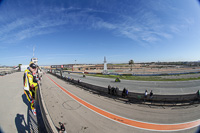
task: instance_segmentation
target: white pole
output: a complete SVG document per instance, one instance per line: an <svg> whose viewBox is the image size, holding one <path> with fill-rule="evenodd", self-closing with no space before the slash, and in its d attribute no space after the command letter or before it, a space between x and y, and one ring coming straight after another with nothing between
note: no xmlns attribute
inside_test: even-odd
<svg viewBox="0 0 200 133"><path fill-rule="evenodd" d="M34 57L35 45L33 48L33 57Z"/></svg>

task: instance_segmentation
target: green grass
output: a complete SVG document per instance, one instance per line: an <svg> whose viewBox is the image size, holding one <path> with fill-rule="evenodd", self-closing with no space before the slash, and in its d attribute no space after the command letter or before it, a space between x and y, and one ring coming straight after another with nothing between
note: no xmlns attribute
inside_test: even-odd
<svg viewBox="0 0 200 133"><path fill-rule="evenodd" d="M196 78L187 78L171 79L165 79L159 76L128 76L112 75L105 75L95 74L97 75L91 74L86 74L89 76L101 77L106 78L112 78L114 79L118 77L121 79L129 80L133 80L146 81L181 81L196 80L200 80L200 77Z"/></svg>
<svg viewBox="0 0 200 133"><path fill-rule="evenodd" d="M161 75L164 76L176 76L187 75L191 75L200 74L200 72L194 73L191 72L190 74L190 72L186 74L179 74L173 75L169 75L165 74L167 75Z"/></svg>

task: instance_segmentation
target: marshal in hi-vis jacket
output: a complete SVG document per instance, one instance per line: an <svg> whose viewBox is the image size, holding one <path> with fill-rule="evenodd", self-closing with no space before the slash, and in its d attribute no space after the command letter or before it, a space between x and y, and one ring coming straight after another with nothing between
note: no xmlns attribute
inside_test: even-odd
<svg viewBox="0 0 200 133"><path fill-rule="evenodd" d="M29 69L26 69L24 73L23 82L24 80L24 90L25 90L29 91L31 86L31 88L33 88L37 86L38 85L36 80L35 82L34 79L33 75Z"/></svg>

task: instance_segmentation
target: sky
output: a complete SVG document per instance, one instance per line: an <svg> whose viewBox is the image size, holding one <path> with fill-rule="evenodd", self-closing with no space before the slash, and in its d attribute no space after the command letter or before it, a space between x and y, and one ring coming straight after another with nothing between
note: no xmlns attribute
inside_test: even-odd
<svg viewBox="0 0 200 133"><path fill-rule="evenodd" d="M0 0L0 66L4 65L13 66L20 64L29 64L30 60L33 56L33 48L35 48L34 57L38 57L38 65L56 65L77 63L78 64L90 64L103 63L105 55L108 63L127 63L131 58L134 62L181 61L200 61L200 4L198 0Z"/></svg>

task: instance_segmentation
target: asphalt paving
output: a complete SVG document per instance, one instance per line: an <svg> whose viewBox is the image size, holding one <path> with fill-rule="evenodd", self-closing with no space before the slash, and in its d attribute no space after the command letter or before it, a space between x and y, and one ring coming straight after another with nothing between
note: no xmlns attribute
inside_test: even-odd
<svg viewBox="0 0 200 133"><path fill-rule="evenodd" d="M93 133L119 133L123 132L130 133L134 132L141 133L150 133L155 131L150 131L145 129L141 129L136 127L131 127L109 119L93 111L77 101L67 94L52 82L48 77L52 78L55 81L61 86L68 91L69 91L78 97L97 107L122 117L139 121L161 124L173 124L180 123L189 122L200 119L200 115L199 113L200 109L200 105L182 106L167 107L157 106L151 106L139 104L128 104L124 102L118 100L112 97L101 96L90 92L76 86L68 84L68 83L54 76L47 74L49 76L43 76L41 92L43 96L47 109L56 127L59 127L58 121L64 123L67 131L67 133L78 133L82 132ZM17 72L12 74L3 76L0 77L1 91L0 103L1 107L0 114L0 132L37 132L37 120L32 114L26 98L23 92L23 86L22 82L23 72ZM195 127L176 132L185 133L183 132L194 133L199 128L195 126Z"/></svg>
<svg viewBox="0 0 200 133"><path fill-rule="evenodd" d="M177 106L171 107L152 106L137 104L128 104L124 102L120 102L112 97L108 97L102 96L97 95L73 85L71 85L64 81L52 75L47 74L47 76L43 76L42 87L42 91L45 103L47 107L55 126L59 126L58 123L61 122L65 124L66 129L68 133L80 132L103 133L119 133L123 132L130 133L134 132L141 133L154 132L152 131L146 130L121 124L96 113L82 104L77 101L67 94L51 81L48 77L49 77L66 90L72 93L76 96L85 101L95 106L104 110L125 118L133 119L139 121L161 124L169 124L182 123L192 121L200 118L199 110L200 112L200 106L198 105L175 107ZM181 131L176 132L183 132L194 133L198 127L193 128Z"/></svg>

